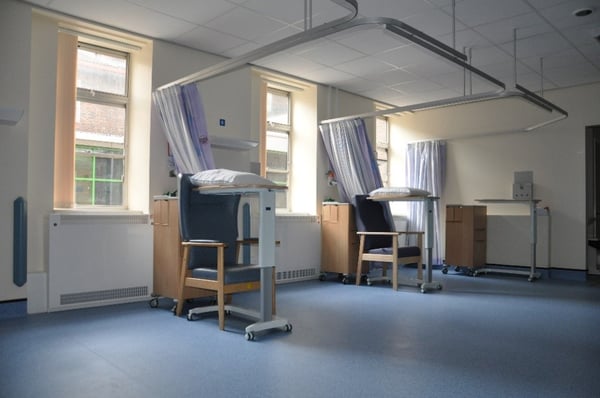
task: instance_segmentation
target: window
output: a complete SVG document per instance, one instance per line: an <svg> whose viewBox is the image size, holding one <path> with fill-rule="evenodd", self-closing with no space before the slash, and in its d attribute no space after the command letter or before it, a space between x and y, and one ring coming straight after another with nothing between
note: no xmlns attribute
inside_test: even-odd
<svg viewBox="0 0 600 398"><path fill-rule="evenodd" d="M389 186L389 164L388 160L389 150L389 127L387 118L383 117L376 117L376 149L378 166L384 187Z"/></svg>
<svg viewBox="0 0 600 398"><path fill-rule="evenodd" d="M266 153L266 177L279 185L289 186L290 144L291 120L291 104L290 93L285 91L269 88L267 91L267 114L266 139L265 143ZM282 209L288 209L288 190L276 192L276 207Z"/></svg>
<svg viewBox="0 0 600 398"><path fill-rule="evenodd" d="M75 206L124 206L127 122L128 90L128 54L79 42L77 52L77 70L76 74L77 96L75 115Z"/></svg>

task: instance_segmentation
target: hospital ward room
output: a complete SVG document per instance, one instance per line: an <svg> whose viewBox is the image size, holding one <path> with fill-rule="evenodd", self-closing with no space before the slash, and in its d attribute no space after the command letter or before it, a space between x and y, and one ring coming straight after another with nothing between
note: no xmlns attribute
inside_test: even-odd
<svg viewBox="0 0 600 398"><path fill-rule="evenodd" d="M2 50L0 104L0 208L4 220L0 232L0 398L49 397L178 398L197 397L494 397L593 398L600 396L600 6L599 0L212 0L203 2L139 0L3 0L0 4L0 44Z"/></svg>

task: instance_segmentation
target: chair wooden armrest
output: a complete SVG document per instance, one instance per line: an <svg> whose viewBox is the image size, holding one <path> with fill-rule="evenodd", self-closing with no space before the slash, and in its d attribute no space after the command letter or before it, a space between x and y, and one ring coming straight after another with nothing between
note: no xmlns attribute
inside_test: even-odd
<svg viewBox="0 0 600 398"><path fill-rule="evenodd" d="M397 236L401 233L399 232L382 232L362 231L357 231L356 233L359 235L371 235L390 236Z"/></svg>

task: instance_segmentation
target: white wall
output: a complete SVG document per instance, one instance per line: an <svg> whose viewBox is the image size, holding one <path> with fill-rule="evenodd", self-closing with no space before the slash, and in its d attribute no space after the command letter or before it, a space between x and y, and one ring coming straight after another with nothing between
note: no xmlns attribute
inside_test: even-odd
<svg viewBox="0 0 600 398"><path fill-rule="evenodd" d="M461 204L476 204L475 198L511 198L514 171L533 170L536 197L542 200L540 207L549 207L551 214L551 267L581 270L586 270L585 251L586 247L585 226L585 126L600 124L600 84L558 90L546 91L545 97L570 113L567 119L531 132L518 132L477 136L477 129L469 131L469 122L481 130L496 131L504 128L502 120L506 119L507 124L520 122L517 113L506 114L496 110L492 103L474 108L453 107L442 110L421 112L395 119L396 134L391 142L396 152L403 153L407 142L447 136L451 134L465 135L469 137L447 140L447 178L441 201L443 207L446 203ZM488 214L527 214L527 207L488 205ZM403 163L398 163L394 170L404 170Z"/></svg>
<svg viewBox="0 0 600 398"><path fill-rule="evenodd" d="M19 123L13 126L0 124L0 185L0 217L3 221L0 225L0 282L0 301L26 297L25 287L20 288L13 284L13 247L13 201L20 196L27 200L28 168L28 138L30 109L29 108L29 93L30 83L29 78L31 23L30 8L22 4L11 1L1 1L0 6L0 52L2 56L0 63L0 106L25 110L25 114Z"/></svg>

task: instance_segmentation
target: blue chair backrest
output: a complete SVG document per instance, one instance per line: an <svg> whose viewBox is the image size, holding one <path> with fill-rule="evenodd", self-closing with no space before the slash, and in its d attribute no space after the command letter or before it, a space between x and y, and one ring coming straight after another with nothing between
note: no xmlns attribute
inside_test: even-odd
<svg viewBox="0 0 600 398"><path fill-rule="evenodd" d="M393 225L388 218L384 203L367 199L369 195L355 195L353 204L355 208L355 220L358 231L365 232L394 232ZM374 236L365 236L365 251L373 249L392 247L392 237Z"/></svg>
<svg viewBox="0 0 600 398"><path fill-rule="evenodd" d="M180 178L179 191L180 232L182 240L186 241L196 239L218 240L227 244L225 251L225 264L233 264L237 263L236 252L236 241L238 237L238 211L240 199L240 195L235 194L221 195L202 194L194 190L195 186L190 181L191 174L182 174ZM190 256L189 268L216 266L216 250L205 248L192 248Z"/></svg>

